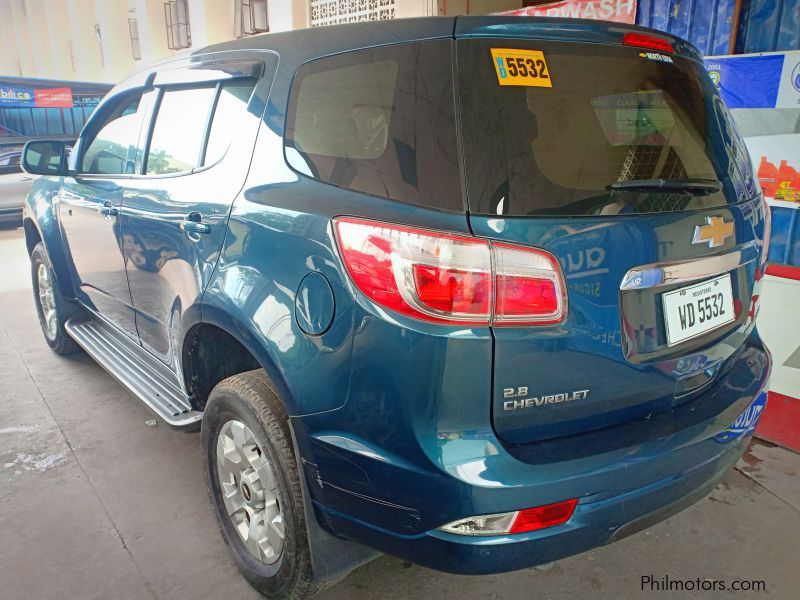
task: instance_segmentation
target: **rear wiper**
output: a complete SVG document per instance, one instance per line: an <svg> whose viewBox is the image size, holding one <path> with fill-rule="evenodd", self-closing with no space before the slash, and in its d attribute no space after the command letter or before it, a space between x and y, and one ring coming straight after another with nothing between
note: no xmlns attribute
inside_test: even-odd
<svg viewBox="0 0 800 600"><path fill-rule="evenodd" d="M692 193L700 195L705 195L720 191L722 187L721 182L716 180L702 179L662 179L643 179L624 181L620 181L606 187L609 190L633 190L656 191L675 191Z"/></svg>

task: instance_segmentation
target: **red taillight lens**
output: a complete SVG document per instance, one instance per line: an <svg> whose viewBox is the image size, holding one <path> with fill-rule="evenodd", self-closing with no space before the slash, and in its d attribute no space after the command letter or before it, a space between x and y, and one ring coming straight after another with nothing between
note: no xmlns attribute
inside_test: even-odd
<svg viewBox="0 0 800 600"><path fill-rule="evenodd" d="M636 47L655 50L671 53L676 52L670 41L660 37L643 34L633 33L626 33L623 37L623 45Z"/></svg>
<svg viewBox="0 0 800 600"><path fill-rule="evenodd" d="M426 265L413 265L413 270L418 297L424 305L443 312L473 314L488 314L490 306L491 283L489 274L484 272L472 272L455 269L449 269Z"/></svg>
<svg viewBox="0 0 800 600"><path fill-rule="evenodd" d="M342 218L335 221L338 244L347 269L355 284L362 292L380 305L414 317L440 322L456 322L470 324L489 324L492 291L490 251L486 242L472 238L356 219Z"/></svg>
<svg viewBox="0 0 800 600"><path fill-rule="evenodd" d="M503 276L498 278L497 282L498 292L498 312L508 316L535 314L551 314L557 311L558 301L555 283L551 280L532 278Z"/></svg>
<svg viewBox="0 0 800 600"><path fill-rule="evenodd" d="M562 275L557 263L551 255L541 250L492 243L485 240L358 219L342 218L335 220L336 236L343 260L354 283L362 292L380 305L408 315L432 321L482 325L550 324L563 320L566 310L566 293Z"/></svg>
<svg viewBox="0 0 800 600"><path fill-rule="evenodd" d="M511 534L528 532L562 524L568 521L571 517L578 503L577 499L570 500L519 511L516 518L509 531Z"/></svg>
<svg viewBox="0 0 800 600"><path fill-rule="evenodd" d="M505 244L493 244L496 279L496 296L495 323L509 325L524 322L543 324L553 323L562 320L566 302L566 293L559 267L554 257L548 253L534 249L523 249Z"/></svg>

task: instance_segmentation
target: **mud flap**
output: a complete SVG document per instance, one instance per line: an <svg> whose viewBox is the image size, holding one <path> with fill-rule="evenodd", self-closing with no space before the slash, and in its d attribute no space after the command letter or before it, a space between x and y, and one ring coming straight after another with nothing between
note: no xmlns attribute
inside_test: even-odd
<svg viewBox="0 0 800 600"><path fill-rule="evenodd" d="M297 466L301 475L300 479L303 493L305 518L312 564L312 575L315 587L319 591L336 584L357 568L377 558L382 553L358 543L337 538L321 526L316 516L308 487L306 466L316 470L316 465L306 462L302 459L290 418L290 429Z"/></svg>

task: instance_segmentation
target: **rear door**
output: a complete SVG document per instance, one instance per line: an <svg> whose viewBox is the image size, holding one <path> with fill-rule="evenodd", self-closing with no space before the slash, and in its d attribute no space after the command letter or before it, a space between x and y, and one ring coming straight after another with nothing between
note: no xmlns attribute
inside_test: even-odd
<svg viewBox="0 0 800 600"><path fill-rule="evenodd" d="M623 45L502 38L464 39L457 41L460 122L471 227L477 236L548 250L561 264L568 297L568 315L562 323L542 326L495 326L493 421L498 435L511 444L547 439L605 427L665 410L708 389L740 346L751 323L751 299L763 226L761 207L745 152L723 105L698 61L670 52Z"/></svg>
<svg viewBox="0 0 800 600"><path fill-rule="evenodd" d="M248 171L261 113L277 60L272 53L228 53L227 59L157 73L155 80L156 106L150 120L143 162L137 174L125 185L122 236L128 277L140 341L146 349L174 368L180 364L180 348L176 348L175 340L182 339L181 322L187 310L198 303L212 272L226 234L226 223L231 205L242 187ZM258 81L266 69L267 77ZM258 84L261 93L253 94Z"/></svg>

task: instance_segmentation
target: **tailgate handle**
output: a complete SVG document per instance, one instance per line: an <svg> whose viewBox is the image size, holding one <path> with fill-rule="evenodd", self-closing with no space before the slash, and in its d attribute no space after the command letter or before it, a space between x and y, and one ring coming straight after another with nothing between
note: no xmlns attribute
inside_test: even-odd
<svg viewBox="0 0 800 600"><path fill-rule="evenodd" d="M634 267L626 273L620 285L622 291L662 287L682 283L697 281L724 274L750 263L758 258L758 248L756 240L742 246L734 252L687 261L656 263Z"/></svg>

